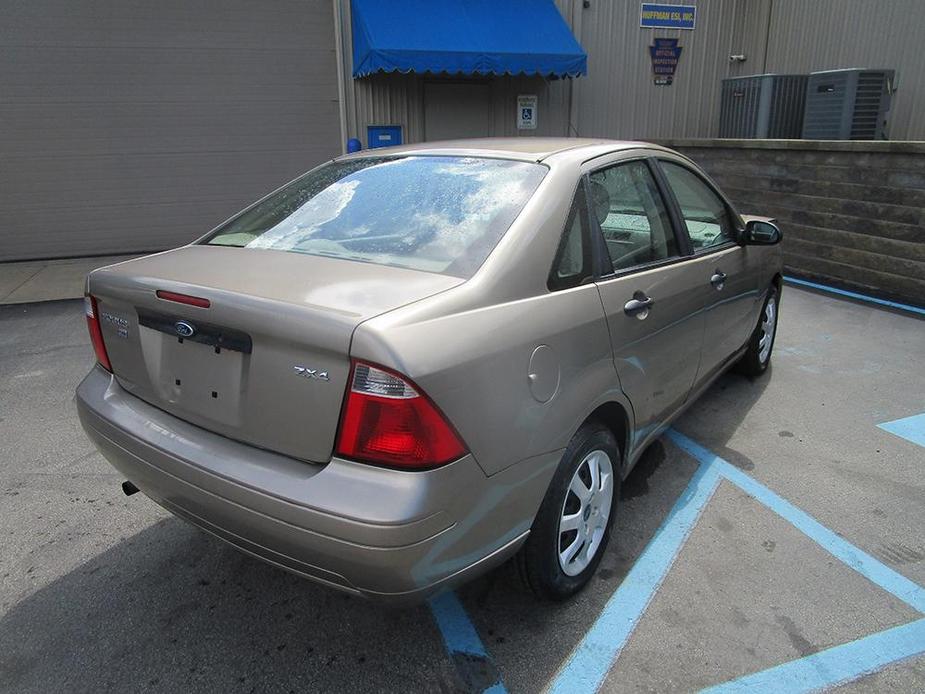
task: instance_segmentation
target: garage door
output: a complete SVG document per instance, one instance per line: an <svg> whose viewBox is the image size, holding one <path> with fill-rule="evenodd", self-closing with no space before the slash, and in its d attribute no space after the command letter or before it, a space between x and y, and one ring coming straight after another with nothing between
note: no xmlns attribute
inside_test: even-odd
<svg viewBox="0 0 925 694"><path fill-rule="evenodd" d="M65 257L150 251L172 247L192 240L264 193L340 152L340 138L332 8L331 0L224 0L217 2L118 0L32 0L5 4L0 30L0 260Z"/></svg>

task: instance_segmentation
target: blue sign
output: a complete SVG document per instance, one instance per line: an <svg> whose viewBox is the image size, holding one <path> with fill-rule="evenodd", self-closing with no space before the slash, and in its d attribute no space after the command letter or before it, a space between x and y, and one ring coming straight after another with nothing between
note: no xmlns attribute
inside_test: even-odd
<svg viewBox="0 0 925 694"><path fill-rule="evenodd" d="M640 26L652 28L695 29L696 5L678 5L647 3L641 3L641 13Z"/></svg>
<svg viewBox="0 0 925 694"><path fill-rule="evenodd" d="M683 47L678 46L678 38L654 38L654 45L649 46L654 76L654 84L658 86L671 86Z"/></svg>
<svg viewBox="0 0 925 694"><path fill-rule="evenodd" d="M369 149L394 146L402 144L402 127L399 125L385 125L383 126L367 126L367 141Z"/></svg>

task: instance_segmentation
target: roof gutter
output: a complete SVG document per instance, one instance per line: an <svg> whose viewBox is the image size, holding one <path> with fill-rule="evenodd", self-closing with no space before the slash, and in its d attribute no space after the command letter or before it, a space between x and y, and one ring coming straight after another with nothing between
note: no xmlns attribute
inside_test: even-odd
<svg viewBox="0 0 925 694"><path fill-rule="evenodd" d="M342 155L346 153L347 129L346 100L344 82L345 69L344 62L344 54L342 4L341 0L332 0L335 35L336 66L337 70L338 96L340 131L340 146Z"/></svg>

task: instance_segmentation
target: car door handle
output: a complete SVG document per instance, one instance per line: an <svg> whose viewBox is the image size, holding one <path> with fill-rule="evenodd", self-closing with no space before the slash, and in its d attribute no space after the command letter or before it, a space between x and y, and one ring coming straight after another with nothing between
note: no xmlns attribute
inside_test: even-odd
<svg viewBox="0 0 925 694"><path fill-rule="evenodd" d="M713 274L710 281L712 286L718 291L723 289L727 278L726 274L718 270Z"/></svg>
<svg viewBox="0 0 925 694"><path fill-rule="evenodd" d="M640 320L644 320L648 315L651 308L654 304L654 300L643 292L638 291L634 294L634 298L627 302L624 306L624 311L627 315L635 317Z"/></svg>

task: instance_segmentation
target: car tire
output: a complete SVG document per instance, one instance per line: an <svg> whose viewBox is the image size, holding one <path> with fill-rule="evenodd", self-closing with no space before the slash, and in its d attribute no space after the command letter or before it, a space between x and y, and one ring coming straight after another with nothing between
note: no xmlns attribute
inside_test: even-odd
<svg viewBox="0 0 925 694"><path fill-rule="evenodd" d="M607 548L620 491L621 454L613 433L601 423L592 421L584 424L571 440L564 453L533 523L529 537L517 556L516 561L522 580L533 593L542 598L559 601L567 599L583 588L595 572ZM578 483L583 487L583 497L576 493Z"/></svg>
<svg viewBox="0 0 925 694"><path fill-rule="evenodd" d="M764 373L770 363L775 339L779 316L780 294L776 286L772 285L769 289L755 328L749 340L746 351L737 364L737 371L751 378L757 377ZM767 336L768 342L764 341Z"/></svg>

